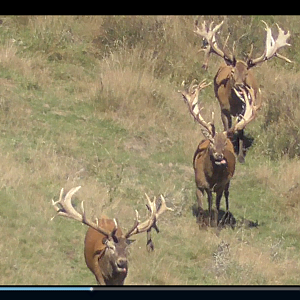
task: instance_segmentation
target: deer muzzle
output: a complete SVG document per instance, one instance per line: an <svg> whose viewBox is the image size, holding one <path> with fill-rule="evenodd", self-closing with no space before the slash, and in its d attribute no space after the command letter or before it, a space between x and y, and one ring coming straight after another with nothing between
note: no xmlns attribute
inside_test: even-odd
<svg viewBox="0 0 300 300"><path fill-rule="evenodd" d="M228 164L226 163L228 162L224 159L224 155L221 153L214 153L213 158L214 156L214 163L219 166L224 165Z"/></svg>
<svg viewBox="0 0 300 300"><path fill-rule="evenodd" d="M122 273L124 273L122 272L127 273L127 258L125 257L121 257L117 259L116 264L116 265L118 272Z"/></svg>

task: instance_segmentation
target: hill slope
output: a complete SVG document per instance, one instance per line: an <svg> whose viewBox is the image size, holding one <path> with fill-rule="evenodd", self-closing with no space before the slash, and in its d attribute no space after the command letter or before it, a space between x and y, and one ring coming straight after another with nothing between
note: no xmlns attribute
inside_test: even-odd
<svg viewBox="0 0 300 300"><path fill-rule="evenodd" d="M163 194L175 213L167 212L159 222L160 233L152 236L157 250L149 254L145 248L146 237L140 235L130 247L128 284L192 285L221 284L299 284L300 272L299 199L299 136L300 120L299 91L298 16L232 16L228 17L138 16L54 16L2 16L0 35L0 170L0 195L1 253L0 268L2 272L0 284L38 284L89 285L97 283L84 263L83 244L86 228L75 222L58 217L50 221L55 212L51 205L51 198L57 199L60 189L82 185L74 203L84 200L87 213L94 217L103 214L117 218L125 229L133 225L134 209L138 209L143 217L146 213L144 192L151 196ZM201 69L203 57L197 53L202 42L192 33L194 18L219 21L226 18L221 36L225 38L229 29L233 33L230 42L240 37L237 50L241 56L254 43L254 56L263 52L264 34L262 19L274 27L274 22L291 31L291 47L282 51L295 63L289 65L276 58L256 68L255 73L263 90L264 106L257 119L246 131L255 138L244 165L238 164L230 189L230 208L236 219L258 221L260 226L250 229L243 226L218 232L214 229L199 230L191 210L195 202L194 178L191 161L198 142L202 137L199 127L191 119L177 91L183 79L189 82L194 78L212 80L220 62L220 58L212 58L208 73ZM217 125L220 130L219 108L212 89L207 88L202 95L205 116L209 116L213 109L216 113Z"/></svg>

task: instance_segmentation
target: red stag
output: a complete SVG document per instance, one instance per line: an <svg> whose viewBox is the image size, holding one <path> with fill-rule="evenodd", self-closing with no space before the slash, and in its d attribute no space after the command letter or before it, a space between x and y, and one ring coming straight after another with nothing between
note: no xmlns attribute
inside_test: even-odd
<svg viewBox="0 0 300 300"><path fill-rule="evenodd" d="M255 104L255 98L253 88L247 87L242 89L243 99L246 105L244 116L239 117L232 128L223 132L216 132L215 127L213 122L206 122L200 113L201 110L198 105L198 98L200 91L209 85L203 81L197 85L194 80L188 89L183 91L179 91L182 95L191 115L202 127L202 132L205 137L199 144L195 152L193 159L193 164L195 175L196 189L196 193L198 205L198 222L204 217L203 203L202 201L205 191L208 198L208 205L209 219L212 219L212 193L216 192L216 203L217 215L213 220L218 220L221 199L224 191L226 203L226 211L228 214L229 208L229 189L230 181L234 174L236 159L232 143L229 138L235 131L244 129L246 125L256 117L256 111L258 107Z"/></svg>
<svg viewBox="0 0 300 300"><path fill-rule="evenodd" d="M77 212L71 203L72 197L81 187L79 186L71 189L63 199L63 189L61 189L59 200L55 202L52 199L52 203L57 213L57 215L67 217L78 221L89 226L85 239L84 253L87 266L95 276L98 284L103 285L123 285L128 271L126 249L132 240L128 240L132 235L140 233L147 232L147 245L148 249L153 250L153 244L151 240L150 232L152 228L157 229L156 222L160 215L167 210L173 210L167 207L163 196L161 194L161 205L158 209L156 206L156 197L152 202L146 194L148 203L147 207L150 212L149 218L140 224L138 212L136 210L136 218L133 227L124 235L121 229L118 225L116 219L103 218L94 222L86 218L82 200L81 205L82 213Z"/></svg>

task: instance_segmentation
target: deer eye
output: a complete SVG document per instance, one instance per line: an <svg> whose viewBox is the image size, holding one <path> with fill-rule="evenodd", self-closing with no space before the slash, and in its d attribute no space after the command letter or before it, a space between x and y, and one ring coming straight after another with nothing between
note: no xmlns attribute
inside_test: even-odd
<svg viewBox="0 0 300 300"><path fill-rule="evenodd" d="M110 250L115 251L116 248L115 245L110 245L109 248Z"/></svg>
<svg viewBox="0 0 300 300"><path fill-rule="evenodd" d="M113 243L109 243L107 246L107 247L110 251L115 252L116 248L114 244Z"/></svg>

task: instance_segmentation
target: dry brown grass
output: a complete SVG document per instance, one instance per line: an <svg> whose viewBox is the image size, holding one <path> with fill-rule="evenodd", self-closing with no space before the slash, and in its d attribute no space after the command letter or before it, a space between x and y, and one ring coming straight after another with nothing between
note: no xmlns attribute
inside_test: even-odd
<svg viewBox="0 0 300 300"><path fill-rule="evenodd" d="M300 260L289 259L289 249L282 250L281 245L282 240L275 240L271 237L265 240L264 245L257 246L255 241L256 237L256 234L243 233L238 231L236 234L228 236L225 232L222 237L226 242L228 249L227 257L223 258L225 261L225 268L217 278L217 284L236 284L237 282L242 285L251 284L259 284L274 285L288 283L290 276L297 276ZM229 271L233 268L237 268L239 274Z"/></svg>
<svg viewBox="0 0 300 300"><path fill-rule="evenodd" d="M279 163L275 170L272 163L265 164L258 168L256 172L257 179L263 183L267 187L275 193L281 200L283 209L289 210L293 211L293 207L299 209L299 183L300 179L299 168L299 161L296 159L290 160L285 156Z"/></svg>

